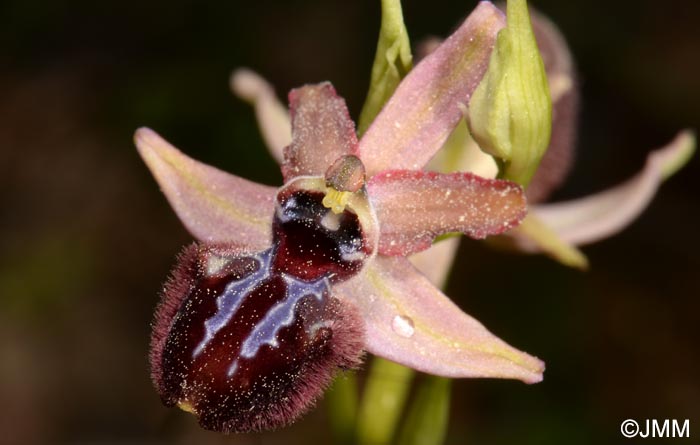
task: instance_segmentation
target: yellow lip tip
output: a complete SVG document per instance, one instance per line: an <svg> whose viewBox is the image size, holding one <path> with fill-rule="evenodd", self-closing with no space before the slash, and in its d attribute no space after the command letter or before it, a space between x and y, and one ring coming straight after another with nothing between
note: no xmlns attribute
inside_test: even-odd
<svg viewBox="0 0 700 445"><path fill-rule="evenodd" d="M189 413L196 415L196 409L187 401L182 401L177 404L178 407L182 410Z"/></svg>

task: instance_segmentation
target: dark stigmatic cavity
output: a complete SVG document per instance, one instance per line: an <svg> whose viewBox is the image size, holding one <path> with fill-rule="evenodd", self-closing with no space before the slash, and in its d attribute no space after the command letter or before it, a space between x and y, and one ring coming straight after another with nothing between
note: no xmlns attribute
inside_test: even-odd
<svg viewBox="0 0 700 445"><path fill-rule="evenodd" d="M357 216L348 210L336 215L322 205L323 194L305 191L284 191L280 194L273 224L273 244L268 250L255 253L242 252L232 246L193 245L185 249L166 286L155 318L150 357L154 382L165 404L178 406L197 415L202 426L215 431L240 432L274 428L288 424L308 409L329 383L338 368L353 368L359 364L363 340L362 323L353 307L332 297L332 284L349 278L359 271L369 252Z"/></svg>

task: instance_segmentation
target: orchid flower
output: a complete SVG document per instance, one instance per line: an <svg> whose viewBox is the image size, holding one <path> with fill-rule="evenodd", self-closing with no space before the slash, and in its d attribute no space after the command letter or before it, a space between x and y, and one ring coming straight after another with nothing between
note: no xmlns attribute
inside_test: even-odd
<svg viewBox="0 0 700 445"><path fill-rule="evenodd" d="M136 131L136 146L183 223L201 245L186 249L167 286L155 323L151 358L155 382L165 402L196 413L204 427L224 431L247 431L284 425L309 407L330 380L333 368L357 364L358 348L425 372L452 377L486 377L515 378L530 383L542 380L543 362L506 344L455 305L408 261L407 256L428 248L438 235L459 231L476 238L502 233L516 226L526 214L526 202L522 187L509 181L482 178L469 173L442 174L423 170L462 118L462 107L484 76L497 33L506 24L503 14L489 3L481 3L454 34L410 72L359 141L345 104L329 83L305 86L290 92L291 143L278 153L285 182L281 189L256 184L190 159L148 128ZM259 284L280 278L287 286L264 318L254 318L249 332L227 331L227 322L243 316L247 295L259 293ZM283 343L292 327L305 335L295 371L276 370L288 376L279 384L255 362L256 353L290 353ZM243 390L259 384L279 392L272 401ZM279 124L285 113L269 100L259 113L275 115ZM204 314L187 312L206 296L214 295ZM332 240L330 251L311 252L319 238ZM294 305L315 298L323 307L310 311ZM267 326L269 317L285 310L288 317ZM225 335L237 338L232 351L222 346ZM224 364L221 356L203 362L219 349L228 351ZM280 149L285 139L279 136L267 139ZM290 400L286 409L279 406L279 397ZM190 333L176 330L195 324ZM237 393L226 392L235 385Z"/></svg>
<svg viewBox="0 0 700 445"><path fill-rule="evenodd" d="M432 246L437 237L459 232L476 239L503 234L521 248L571 260L572 244L595 236L568 236L564 230L585 222L590 208L610 215L627 195L622 191L584 201L585 220L581 220L578 202L558 207L530 207L536 216L527 216L527 193L541 183L535 172L549 142L550 90L554 107L554 145L556 141L557 106L574 85L569 69L552 76L552 60L545 57L548 79L537 69L523 74L539 82L544 93L536 95L547 118L539 123L514 122L507 132L493 133L492 117L503 113L487 89L508 77L497 71L500 57L514 57L506 37L506 16L491 4L483 1L455 32L412 69L389 96L374 119L360 120L360 140L345 104L330 83L302 86L289 93L289 111L278 101L272 87L251 71L238 70L231 79L234 92L254 104L264 139L282 170L284 183L280 189L254 183L189 158L150 129L140 128L134 137L138 150L183 224L198 242L184 250L163 293L154 324L150 357L154 382L165 403L195 413L203 427L219 431L253 431L286 425L308 409L328 385L337 369L357 367L363 350L423 372L448 377L515 378L531 384L542 380L543 362L505 343L454 304L440 291L458 239L450 236ZM623 189L628 191L643 181L646 195L626 216L606 225L605 235L621 227L639 211L660 181L690 149L687 134L680 148L655 157L647 174ZM505 149L502 134L524 134L536 141L537 151ZM465 116L474 136L466 133Z"/></svg>

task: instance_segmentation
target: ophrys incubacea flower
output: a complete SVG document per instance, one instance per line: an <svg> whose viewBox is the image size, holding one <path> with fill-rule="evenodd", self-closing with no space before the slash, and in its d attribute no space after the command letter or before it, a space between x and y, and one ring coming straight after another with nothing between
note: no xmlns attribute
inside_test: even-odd
<svg viewBox="0 0 700 445"><path fill-rule="evenodd" d="M255 100L262 124L275 128L264 133L282 167L285 184L280 190L250 182L189 159L150 130L140 129L136 138L138 148L185 225L201 243L185 249L166 289L155 324L151 358L155 382L165 402L196 413L204 427L221 431L248 431L288 424L310 406L338 369L358 365L363 349L428 373L456 377L503 377L539 382L544 364L502 342L448 300L405 258L430 246L437 235L458 231L479 239L517 226L527 210L522 188L512 182L487 179L497 173L527 184L543 151L524 163L502 150L497 139L511 132L481 136L482 147L511 165L480 177L467 173L426 172L426 164L444 144L465 112L477 110L469 101L478 85L497 84L506 77L493 68L500 61L490 54L505 18L490 4L481 4L459 30L409 74L359 141L343 101L328 83L301 87L290 94L291 126L286 111L260 79L245 74L235 77L243 93ZM618 231L641 210L656 188L692 151L692 136L686 132L664 151L653 155L645 172L627 185L586 200L557 207L538 206L524 225L509 233L524 249L542 249L570 264L585 264L566 242L581 243ZM551 62L547 68L554 106L555 133L563 128L560 101L576 87L565 67ZM487 117L520 114L500 110L486 99ZM537 176L527 193L536 194ZM494 160L478 150L481 162ZM439 255L427 255L428 261L439 262ZM471 172L474 165L454 163ZM482 92L479 101L492 96Z"/></svg>
<svg viewBox="0 0 700 445"><path fill-rule="evenodd" d="M478 239L514 228L527 213L523 188L509 181L482 178L468 173L442 174L423 170L462 118L462 109L485 72L497 32L505 25L504 15L493 6L483 2L450 38L412 70L359 141L343 101L328 83L304 86L290 93L292 142L284 151L282 168L285 184L280 190L253 183L192 160L146 128L136 133L138 149L179 216L200 244L186 249L165 290L155 323L151 358L154 380L165 402L196 413L204 427L221 431L248 431L285 425L307 409L329 382L336 368L355 366L363 349L422 371L452 377L500 377L535 382L542 378L543 362L507 345L463 312L413 267L406 257L430 246L436 235L459 231Z"/></svg>

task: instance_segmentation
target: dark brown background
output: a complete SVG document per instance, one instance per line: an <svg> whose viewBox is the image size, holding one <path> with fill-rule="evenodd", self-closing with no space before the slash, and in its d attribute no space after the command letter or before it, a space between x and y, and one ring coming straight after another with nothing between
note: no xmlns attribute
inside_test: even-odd
<svg viewBox="0 0 700 445"><path fill-rule="evenodd" d="M149 323L157 292L178 249L189 240L135 152L131 138L135 127L148 124L194 157L267 184L279 183L279 173L263 149L250 108L233 98L226 87L230 70L249 65L270 79L281 93L303 83L331 79L356 116L364 97L379 23L379 2L273 1L240 2L14 1L0 5L0 443L306 443L329 438L323 406L290 429L262 435L227 437L201 431L190 416L163 408L149 382L146 361ZM700 164L697 159L664 186L648 211L623 234L585 249L594 267L588 274L568 270L545 258L505 255L475 242L465 242L448 294L504 339L547 360L546 381L533 387L509 381L456 380L449 444L555 444L622 443L618 425L625 418L690 419L693 437L700 426L700 276L700 208L697 195ZM616 2L540 0L534 4L560 24L578 61L584 91L580 148L572 177L555 198L566 199L597 191L627 178L641 167L648 151L668 141L679 128L697 126L700 115L700 4L691 0L664 2L648 0ZM465 1L407 1L403 9L413 42L429 35L446 35L474 5ZM649 438L645 443L670 443Z"/></svg>

